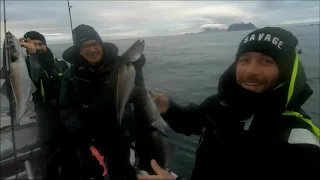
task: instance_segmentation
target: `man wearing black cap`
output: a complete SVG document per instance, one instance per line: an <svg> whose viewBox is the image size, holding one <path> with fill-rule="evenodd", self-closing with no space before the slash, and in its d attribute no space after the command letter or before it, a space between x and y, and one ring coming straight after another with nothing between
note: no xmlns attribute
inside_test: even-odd
<svg viewBox="0 0 320 180"><path fill-rule="evenodd" d="M89 179L93 177L97 179L102 179L102 166L98 167L97 161L83 160L92 157L89 147L94 146L99 150L99 153L107 159L108 174L111 179L136 179L135 170L131 166L129 160L128 153L130 153L130 144L122 133L122 129L117 122L116 113L115 96L117 79L116 77L118 54L118 48L112 43L103 42L97 32L90 26L82 24L76 27L73 31L75 38L75 45L67 49L63 54L63 59L71 63L71 68L64 75L61 88L60 105L61 110L60 115L61 119L66 131L67 142L64 150L65 158L63 179L78 179L82 178ZM145 61L143 54L140 59L136 61L143 65ZM132 117L130 114L130 108L127 108L127 117ZM82 154L82 159L77 158L78 153ZM100 170L100 172L93 172L93 169ZM79 170L79 163L83 166Z"/></svg>
<svg viewBox="0 0 320 180"><path fill-rule="evenodd" d="M316 175L319 170L320 158L320 130L312 122L307 114L300 108L313 92L306 81L306 76L302 65L296 52L298 41L291 33L283 29L275 27L266 27L252 32L241 41L235 61L222 75L219 82L218 94L210 97L199 105L191 104L186 107L181 107L161 93L155 93L154 97L155 101L159 102L163 117L176 132L189 136L192 134L201 135L197 150L196 160L191 180L206 180L229 176L240 177L257 177L282 174L288 176L298 174L308 174ZM162 179L176 179L158 167L155 162L151 162L159 174L154 176L139 176L139 179L157 178Z"/></svg>
<svg viewBox="0 0 320 180"><path fill-rule="evenodd" d="M62 74L68 67L66 62L57 60L51 51L47 46L44 36L38 32L34 31L28 31L20 41L21 45L27 49L27 56L26 60L29 74L37 89L33 96L33 100L35 107L36 118L40 143L43 155L41 160L43 164L41 166L42 174L45 179L56 179L58 175L59 160L57 151L60 138L59 134L57 133L59 128L59 106L58 108Z"/></svg>

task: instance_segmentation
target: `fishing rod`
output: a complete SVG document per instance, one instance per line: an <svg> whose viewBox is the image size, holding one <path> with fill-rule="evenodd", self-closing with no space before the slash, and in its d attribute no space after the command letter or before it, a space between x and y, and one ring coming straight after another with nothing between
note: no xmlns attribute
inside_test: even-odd
<svg viewBox="0 0 320 180"><path fill-rule="evenodd" d="M5 35L4 44L4 48L5 54L3 58L3 64L5 79L7 90L8 99L10 106L9 113L11 122L10 126L11 126L12 141L13 149L13 162L15 169L16 167L15 176L14 174L15 178L16 179L20 178L18 177L20 173L18 171L18 165L17 167L18 162L16 144L15 131L15 127L16 117L14 114L14 108L16 104L14 96L12 91L11 88L12 85L10 80L12 79L10 70L11 68L11 52L10 45L12 42L10 44L9 39L7 33L7 27L6 8L6 4L5 0L3 0L4 18L4 31ZM25 160L24 163L26 170L26 172L28 179L34 179L34 175L33 174L31 165L29 161L30 160Z"/></svg>
<svg viewBox="0 0 320 180"><path fill-rule="evenodd" d="M73 36L75 36L73 32L73 27L72 23L71 10L72 6L70 6L69 0L67 0L68 4L69 17L70 21L71 30L72 36L73 44L75 44L75 37Z"/></svg>
<svg viewBox="0 0 320 180"><path fill-rule="evenodd" d="M4 31L5 39L4 43L5 57L3 57L3 66L5 74L6 79L4 80L8 83L6 83L9 103L10 104L10 108L9 112L11 117L11 126L12 136L13 152L13 156L14 162L17 162L17 153L16 149L15 132L15 127L14 129L15 123L15 118L13 108L14 110L13 104L15 103L13 99L13 95L11 89L11 84L9 80L11 79L10 65L11 57L10 52L10 48L8 45L7 30L6 25L7 20L6 15L6 5L5 0L3 0L3 4L4 22ZM16 172L15 174L17 180L18 178L18 170L16 166ZM11 104L10 102L11 100Z"/></svg>

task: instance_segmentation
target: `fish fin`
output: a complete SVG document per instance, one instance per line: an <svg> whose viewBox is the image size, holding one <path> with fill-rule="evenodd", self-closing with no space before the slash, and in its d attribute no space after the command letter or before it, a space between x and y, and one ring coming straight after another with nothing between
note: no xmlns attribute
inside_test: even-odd
<svg viewBox="0 0 320 180"><path fill-rule="evenodd" d="M124 61L129 62L134 62L138 60L142 54L145 46L145 42L146 41L138 39L140 40L138 40L134 43L132 44L130 48L128 48L126 52L123 53L121 57Z"/></svg>
<svg viewBox="0 0 320 180"><path fill-rule="evenodd" d="M37 89L33 82L31 80L31 88L29 96L30 96L34 93L35 93Z"/></svg>
<svg viewBox="0 0 320 180"><path fill-rule="evenodd" d="M5 69L3 66L0 71L0 79L6 79L5 70Z"/></svg>
<svg viewBox="0 0 320 180"><path fill-rule="evenodd" d="M1 94L2 94L8 98L7 84L7 80L1 87L0 90Z"/></svg>
<svg viewBox="0 0 320 180"><path fill-rule="evenodd" d="M35 93L37 88L36 87L32 81L30 81L29 91L26 102L29 103L30 99L34 93Z"/></svg>
<svg viewBox="0 0 320 180"><path fill-rule="evenodd" d="M19 109L18 114L16 116L16 121L15 119L14 125L16 125L20 124L20 120L21 121L23 116L26 114L27 110L27 105L26 104L22 104L22 105Z"/></svg>

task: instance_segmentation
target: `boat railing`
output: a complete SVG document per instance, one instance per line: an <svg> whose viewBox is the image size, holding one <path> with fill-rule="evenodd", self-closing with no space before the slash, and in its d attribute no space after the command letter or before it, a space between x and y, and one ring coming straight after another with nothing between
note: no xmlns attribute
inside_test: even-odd
<svg viewBox="0 0 320 180"><path fill-rule="evenodd" d="M22 179L20 178L27 179L24 177L32 177L38 169L32 168L31 163L33 167L39 167L41 150L38 144L36 137L32 138L31 143L27 141L19 142L19 146L16 150L17 158L14 158L14 152L12 138L8 135L12 132L12 128L8 127L2 127L0 132L1 136L1 141L0 166L1 172L0 179L17 179L15 178ZM20 132L20 134L28 137L25 139L29 139L27 134L19 131L24 131L24 129L30 129L32 132L33 128L31 127L36 127L36 122L32 122L13 127L15 132Z"/></svg>

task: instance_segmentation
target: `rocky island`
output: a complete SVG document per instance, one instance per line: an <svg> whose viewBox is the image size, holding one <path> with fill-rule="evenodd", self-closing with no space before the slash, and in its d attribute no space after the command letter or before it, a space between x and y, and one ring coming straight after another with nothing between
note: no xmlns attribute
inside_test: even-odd
<svg viewBox="0 0 320 180"><path fill-rule="evenodd" d="M254 30L258 28L250 22L249 23L245 23L241 22L242 23L232 24L227 28L213 28L209 27L207 28L203 28L201 32L191 33L187 33L184 35L201 34L206 33L223 32L237 31L248 30Z"/></svg>
<svg viewBox="0 0 320 180"><path fill-rule="evenodd" d="M316 24L310 24L307 26L319 26L320 24L320 23Z"/></svg>
<svg viewBox="0 0 320 180"><path fill-rule="evenodd" d="M244 23L242 22L237 24L232 24L228 27L226 31L235 31L250 30L254 30L258 28L250 22L248 23Z"/></svg>

